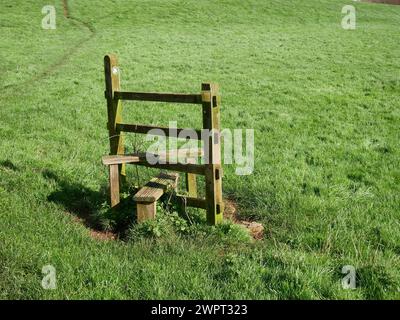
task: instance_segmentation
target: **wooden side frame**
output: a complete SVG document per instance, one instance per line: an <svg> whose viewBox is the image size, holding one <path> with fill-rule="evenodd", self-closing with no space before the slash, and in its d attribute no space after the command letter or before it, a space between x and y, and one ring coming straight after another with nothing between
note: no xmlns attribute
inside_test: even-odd
<svg viewBox="0 0 400 320"><path fill-rule="evenodd" d="M220 130L220 98L218 85L213 83L202 83L202 100L203 122L203 129L208 130L212 133L205 136L203 143L204 143L206 164L205 175L207 222L213 225L223 221L224 204L222 200L222 170L221 163Z"/></svg>
<svg viewBox="0 0 400 320"><path fill-rule="evenodd" d="M114 92L120 90L120 72L116 55L111 54L104 57L105 88L105 96L107 100L107 107L108 121L107 126L109 133L110 151L110 155L124 154L124 149L123 136L116 126L118 122L122 122L122 102L114 97ZM125 175L125 164L121 164L117 166L110 166L110 188L111 206L114 207L119 203L119 196L120 182Z"/></svg>

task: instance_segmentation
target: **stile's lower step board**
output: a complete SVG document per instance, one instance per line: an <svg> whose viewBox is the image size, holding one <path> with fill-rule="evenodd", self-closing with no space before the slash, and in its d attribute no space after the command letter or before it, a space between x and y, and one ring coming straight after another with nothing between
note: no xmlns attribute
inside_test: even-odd
<svg viewBox="0 0 400 320"><path fill-rule="evenodd" d="M179 176L179 173L160 173L158 176L152 179L143 187L135 194L134 199L137 202L146 202L150 203L158 200L168 188L176 188Z"/></svg>

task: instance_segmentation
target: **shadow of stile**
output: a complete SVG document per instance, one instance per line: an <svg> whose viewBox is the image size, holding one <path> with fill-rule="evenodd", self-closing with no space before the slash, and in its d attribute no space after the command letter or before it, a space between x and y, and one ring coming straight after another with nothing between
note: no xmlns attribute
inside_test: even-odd
<svg viewBox="0 0 400 320"><path fill-rule="evenodd" d="M86 227L96 234L100 232L112 233L114 238L124 239L127 230L136 220L135 206L132 197L125 198L115 207L112 210L107 202L109 196L107 187L101 187L99 191L94 191L78 183L72 183L68 180L60 179L58 175L49 170L45 170L42 175L46 180L55 182L58 186L58 190L53 192L48 196L48 200L64 207L66 211L75 216Z"/></svg>

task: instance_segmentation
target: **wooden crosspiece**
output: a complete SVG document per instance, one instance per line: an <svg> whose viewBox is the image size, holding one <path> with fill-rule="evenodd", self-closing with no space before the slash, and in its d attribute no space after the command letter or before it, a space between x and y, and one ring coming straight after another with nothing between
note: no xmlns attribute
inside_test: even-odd
<svg viewBox="0 0 400 320"><path fill-rule="evenodd" d="M164 173L160 173L158 176L152 179L143 187L135 194L134 199L137 203L137 219L139 223L149 219L155 218L156 212L156 203L158 199L162 196L167 189L176 189L179 176L177 173L172 173L168 174Z"/></svg>
<svg viewBox="0 0 400 320"><path fill-rule="evenodd" d="M222 195L222 178L220 132L220 98L218 85L211 83L202 83L201 88L201 93L197 94L130 92L120 91L120 72L116 56L111 54L104 57L105 82L106 86L105 97L107 99L108 127L110 143L110 154L103 157L103 164L109 166L110 190L111 207L115 207L120 202L120 183L124 180L126 164L138 165L186 173L187 196L179 195L175 198L182 200L188 206L205 209L207 213L207 222L214 225L222 221L223 217L224 205ZM204 147L200 150L169 150L153 156L157 156L164 161L153 164L148 161L147 153L124 154L124 147L123 132L129 132L145 134L152 130L151 134L170 136L183 132L188 129L172 128L174 129L153 125L129 124L122 122L122 100L144 101L177 103L201 105L203 125L202 130L193 130L197 135L196 140L202 140ZM135 196L138 206L138 220L142 221L148 218L154 218L155 212L155 203L166 190L164 183L158 184L153 182L163 179L159 176L149 182L153 186L145 185ZM197 175L205 175L205 198L197 198ZM150 193L154 195L152 202L144 201L143 194L148 195ZM205 159L204 164L198 164L196 159L202 155ZM171 177L178 177L174 172ZM203 129L207 134L202 135ZM158 129L156 133L153 129Z"/></svg>

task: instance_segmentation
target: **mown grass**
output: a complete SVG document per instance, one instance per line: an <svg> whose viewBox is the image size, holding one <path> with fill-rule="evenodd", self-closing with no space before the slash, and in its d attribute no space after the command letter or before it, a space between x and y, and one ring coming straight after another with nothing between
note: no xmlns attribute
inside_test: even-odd
<svg viewBox="0 0 400 320"><path fill-rule="evenodd" d="M347 32L340 27L341 10L346 1L321 0L295 1L131 1L68 1L72 19L63 19L61 2L56 0L57 30L41 30L41 7L49 3L42 1L3 1L0 16L1 38L0 182L0 298L53 298L106 299L110 298L159 299L175 298L318 299L377 299L399 298L400 237L399 102L400 7L350 2L357 8L357 30ZM225 166L224 192L239 204L241 217L261 221L267 230L263 241L251 242L235 226L206 227L199 212L192 212L198 223L188 231L182 230L181 220L164 214L158 220L142 227L133 226L126 241L100 241L92 238L88 227L76 221L76 217L97 217L108 210L101 206L106 199L107 172L100 162L101 156L108 153L102 58L109 51L119 54L124 90L198 92L201 82L211 80L219 83L222 91L222 124L224 128L255 128L255 169L251 176L236 176L234 166ZM189 107L126 103L124 117L129 121L164 124L177 119L178 125L200 126L199 111ZM57 272L57 290L45 290L40 286L42 265L55 265ZM352 264L357 269L357 290L344 290L341 286L341 267ZM147 169L139 169L143 180L151 174ZM135 172L128 171L130 180L134 182Z"/></svg>

